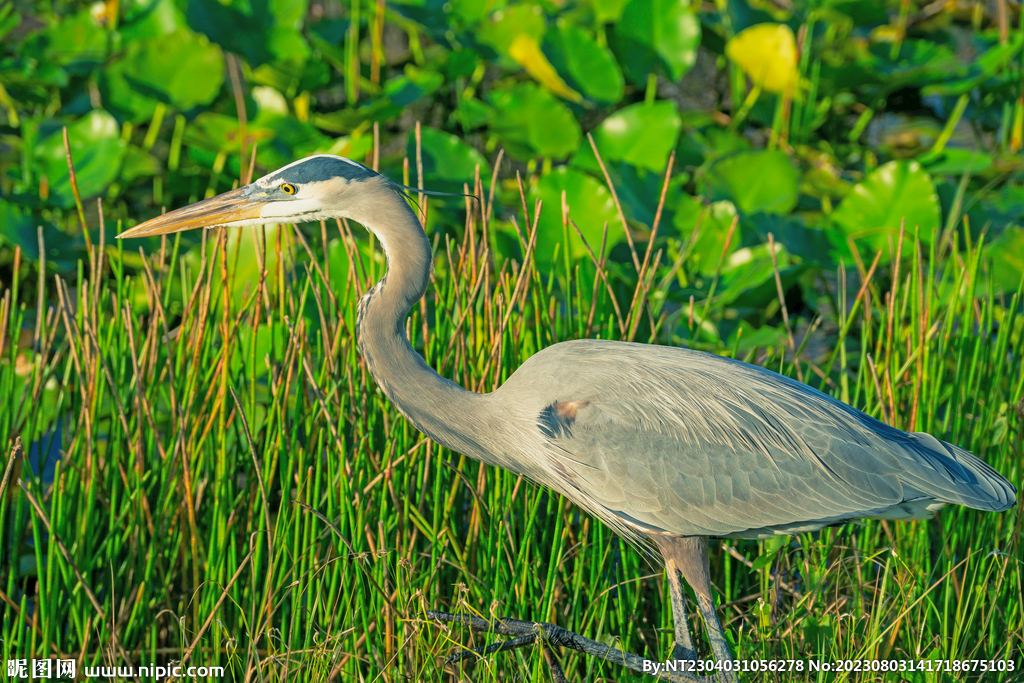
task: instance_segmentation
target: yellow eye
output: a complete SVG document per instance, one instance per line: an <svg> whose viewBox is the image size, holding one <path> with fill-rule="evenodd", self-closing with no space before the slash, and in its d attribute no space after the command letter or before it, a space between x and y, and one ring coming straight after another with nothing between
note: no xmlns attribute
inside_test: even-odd
<svg viewBox="0 0 1024 683"><path fill-rule="evenodd" d="M292 195L296 193L296 188L293 184L285 183L280 186L280 188L283 192L289 195Z"/></svg>

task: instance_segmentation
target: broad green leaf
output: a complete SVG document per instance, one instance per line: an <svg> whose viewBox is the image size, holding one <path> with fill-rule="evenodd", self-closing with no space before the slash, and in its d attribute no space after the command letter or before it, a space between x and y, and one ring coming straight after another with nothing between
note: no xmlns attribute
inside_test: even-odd
<svg viewBox="0 0 1024 683"><path fill-rule="evenodd" d="M762 213L743 216L740 223L750 237L755 233L762 241L767 242L769 234L773 235L775 241L784 245L789 253L804 262L831 267L830 253L832 249L832 244L827 231L816 227L808 227L801 216L794 214L785 215Z"/></svg>
<svg viewBox="0 0 1024 683"><path fill-rule="evenodd" d="M490 129L513 157L525 159L537 156L564 158L579 146L581 139L581 130L572 112L549 92L532 83L520 83L508 88L496 88L489 93L489 99L495 110Z"/></svg>
<svg viewBox="0 0 1024 683"><path fill-rule="evenodd" d="M244 0L191 0L186 5L186 14L189 25L192 29L203 34L227 51L242 55L252 68L275 60L289 62L302 62L309 56L309 48L300 32L301 24L309 2L305 0L276 0L272 2L251 3Z"/></svg>
<svg viewBox="0 0 1024 683"><path fill-rule="evenodd" d="M887 246L889 237L898 235L901 223L905 219L907 237L917 237L929 244L940 221L940 205L931 177L917 162L891 161L878 168L854 187L832 215L833 222L842 229L846 236L858 241L874 251Z"/></svg>
<svg viewBox="0 0 1024 683"><path fill-rule="evenodd" d="M642 103L630 105L616 112L604 120L594 133L595 145L605 161L624 161L637 167L664 174L669 154L676 145L681 129L681 121L675 104L669 101L658 101L650 105ZM574 162L592 172L600 171L589 144L584 144Z"/></svg>
<svg viewBox="0 0 1024 683"><path fill-rule="evenodd" d="M91 14L89 10L85 9L50 26L40 37L44 45L43 58L47 63L63 66L76 66L85 67L90 64L101 62L105 58L108 46L108 38L106 32Z"/></svg>
<svg viewBox="0 0 1024 683"><path fill-rule="evenodd" d="M590 98L601 102L616 103L622 99L624 91L624 80L621 70L612 53L607 47L599 45L590 32L561 18L557 24L557 30L548 33L545 51L552 55L552 61L556 69L570 78L570 83Z"/></svg>
<svg viewBox="0 0 1024 683"><path fill-rule="evenodd" d="M436 189L445 191L460 192L466 183L472 191L477 165L480 169L481 177L487 177L490 172L490 166L484 156L457 136L427 126L421 130L421 149L425 182L444 183L444 188L425 184L425 189ZM411 130L408 136L406 153L410 159L416 159L415 137Z"/></svg>
<svg viewBox="0 0 1024 683"><path fill-rule="evenodd" d="M68 127L68 134L79 190L83 201L102 193L119 173L126 149L126 143L121 139L119 126L113 116L103 110L93 110ZM49 201L62 208L70 208L74 203L62 134L60 128L38 144L33 151L37 173L48 178L50 189Z"/></svg>
<svg viewBox="0 0 1024 683"><path fill-rule="evenodd" d="M726 49L727 56L744 70L754 83L760 85L768 92L783 93L794 85L798 79L796 41L791 29L786 24L759 24L745 29L729 40Z"/></svg>
<svg viewBox="0 0 1024 683"><path fill-rule="evenodd" d="M540 43L545 33L545 17L540 6L531 4L520 4L499 9L492 14L489 20L482 23L476 30L476 39L492 48L500 54L507 55L514 41L521 35L525 35Z"/></svg>
<svg viewBox="0 0 1024 683"><path fill-rule="evenodd" d="M117 178L117 182L125 186L139 178L156 176L161 173L162 167L156 158L138 146L130 145L126 151L121 171Z"/></svg>
<svg viewBox="0 0 1024 683"><path fill-rule="evenodd" d="M918 157L918 161L924 165L930 175L934 176L947 175L961 176L965 171L974 174L980 173L990 168L994 162L992 157L978 150L959 149L951 148L934 155L929 153Z"/></svg>
<svg viewBox="0 0 1024 683"><path fill-rule="evenodd" d="M698 198L683 193L678 202L673 220L673 225L684 240L689 242L695 229L699 230L690 256L697 261L698 271L705 275L713 273L718 266L732 222L736 219L737 211L735 205L728 201L721 201L706 205ZM730 248L734 249L739 242L738 235L734 234Z"/></svg>
<svg viewBox="0 0 1024 683"><path fill-rule="evenodd" d="M741 318L735 328L724 341L724 347L734 349L741 353L745 353L757 347L778 347L786 344L786 336L784 332L771 326L755 327Z"/></svg>
<svg viewBox="0 0 1024 683"><path fill-rule="evenodd" d="M1011 227L1021 227L1024 223L1024 186L1007 183L996 196L990 196L985 208L986 218L981 225L987 222L991 224L991 234L997 235Z"/></svg>
<svg viewBox="0 0 1024 683"><path fill-rule="evenodd" d="M713 188L731 198L742 211L749 214L760 212L786 214L796 206L799 186L799 172L785 153L778 150L756 150L737 153L714 163L708 174L708 179Z"/></svg>
<svg viewBox="0 0 1024 683"><path fill-rule="evenodd" d="M312 114L311 120L317 127L336 133L348 133L365 127L366 123L376 121L383 122L391 120L401 115L405 109L413 103L434 93L444 82L444 75L433 70L420 69L410 64L404 68L405 73L388 80L383 89L383 95L365 105L355 109L340 108L332 112Z"/></svg>
<svg viewBox="0 0 1024 683"><path fill-rule="evenodd" d="M1024 228L1016 227L1005 231L986 246L984 252L986 259L990 261L992 282L995 293L1011 293L1017 291L1024 273Z"/></svg>
<svg viewBox="0 0 1024 683"><path fill-rule="evenodd" d="M561 196L564 190L570 211L569 218L576 223L594 253L599 256L605 222L609 223L608 250L622 233L613 199L606 187L588 174L562 166L555 169L540 179L530 192L531 206L536 198L543 202L539 221L535 256L543 273L554 264L555 250L561 263L565 252L564 233L568 232L570 255L572 259L589 258L586 248L570 224L565 232L562 225Z"/></svg>
<svg viewBox="0 0 1024 683"><path fill-rule="evenodd" d="M594 10L597 21L602 23L615 22L619 20L629 0L589 0Z"/></svg>
<svg viewBox="0 0 1024 683"><path fill-rule="evenodd" d="M209 104L220 91L225 76L223 56L220 49L203 37L182 29L172 34L141 41L132 46L139 48L123 62L123 76L132 87L179 110L186 111L200 105Z"/></svg>
<svg viewBox="0 0 1024 683"><path fill-rule="evenodd" d="M31 237L35 227L35 221L29 210L0 198L0 246L7 244L17 245L24 241L31 241Z"/></svg>
<svg viewBox="0 0 1024 683"><path fill-rule="evenodd" d="M784 291L795 285L798 277L807 267L803 265L794 265L782 242L775 241L775 262L768 244L765 243L749 247L742 247L729 254L722 267L720 284L717 295L723 305L728 305L763 310L770 302L778 300L778 292L775 277L775 263L778 264L782 286Z"/></svg>
<svg viewBox="0 0 1024 683"><path fill-rule="evenodd" d="M178 30L187 27L185 16L172 0L132 0L121 3L125 14L120 29L123 39L129 43L136 40L147 40L160 36L174 33Z"/></svg>
<svg viewBox="0 0 1024 683"><path fill-rule="evenodd" d="M204 112L185 128L185 143L213 153L223 150L234 150L240 148L241 125L236 117L212 112ZM274 138L277 132L255 120L248 122L246 133L250 141L259 144L261 155L264 151L264 143Z"/></svg>
<svg viewBox="0 0 1024 683"><path fill-rule="evenodd" d="M635 85L643 86L651 72L661 69L672 80L679 80L696 61L696 50L700 43L701 31L699 21L686 0L632 0L626 6L621 19L614 29L613 47L627 75Z"/></svg>
<svg viewBox="0 0 1024 683"><path fill-rule="evenodd" d="M542 51L536 39L524 32L514 38L509 48L509 55L518 63L536 80L552 92L562 98L577 103L582 101L582 96L577 92L568 86L548 60Z"/></svg>
<svg viewBox="0 0 1024 683"><path fill-rule="evenodd" d="M492 0L451 0L450 3L452 14L460 19L468 25L473 25L482 20L490 9L492 9L494 4Z"/></svg>

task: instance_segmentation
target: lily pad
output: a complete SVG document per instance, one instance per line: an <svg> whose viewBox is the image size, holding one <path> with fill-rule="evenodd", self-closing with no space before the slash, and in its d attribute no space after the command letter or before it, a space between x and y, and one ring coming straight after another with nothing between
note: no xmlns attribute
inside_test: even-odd
<svg viewBox="0 0 1024 683"><path fill-rule="evenodd" d="M673 80L679 80L696 62L696 51L701 39L700 23L687 0L631 0L624 9L621 20L614 28L612 45L626 74L635 85L643 86L651 72L660 70Z"/></svg>
<svg viewBox="0 0 1024 683"><path fill-rule="evenodd" d="M511 47L517 37L524 35L540 43L545 32L545 17L540 5L524 4L512 5L494 12L488 21L483 22L477 29L475 37L483 44L492 48L501 55L508 55Z"/></svg>
<svg viewBox="0 0 1024 683"><path fill-rule="evenodd" d="M1024 228L1017 227L1006 230L986 246L984 253L986 258L991 263L991 276L994 293L1009 293L1016 292L1024 275Z"/></svg>
<svg viewBox="0 0 1024 683"><path fill-rule="evenodd" d="M616 112L603 121L594 133L595 143L604 161L624 161L636 167L663 174L671 150L676 146L681 131L682 123L675 104L669 101L658 101L649 105L642 103L628 106ZM600 172L598 163L589 144L584 144L574 159L573 164L596 173Z"/></svg>
<svg viewBox="0 0 1024 683"><path fill-rule="evenodd" d="M509 87L492 90L488 97L496 110L490 128L511 155L520 159L527 159L537 156L564 158L579 147L582 133L575 117L569 109L549 92L532 83L520 83Z"/></svg>
<svg viewBox="0 0 1024 683"><path fill-rule="evenodd" d="M688 242L692 239L694 229L700 229L690 257L696 261L698 271L706 276L713 273L717 267L722 255L729 229L737 214L736 206L730 201L718 201L706 206L699 198L684 194L677 203L673 224L681 237ZM731 245L733 250L739 242L739 235L734 234Z"/></svg>
<svg viewBox="0 0 1024 683"><path fill-rule="evenodd" d="M923 242L930 243L940 222L940 204L932 179L919 163L911 161L891 161L878 168L854 187L832 215L833 221L844 233L872 250L887 248L889 237L897 237L904 218L908 237L918 236Z"/></svg>
<svg viewBox="0 0 1024 683"><path fill-rule="evenodd" d="M615 22L619 20L629 0L589 0L594 10L597 20L602 23Z"/></svg>
<svg viewBox="0 0 1024 683"><path fill-rule="evenodd" d="M118 176L127 146L120 136L120 129L114 117L102 110L93 110L68 127L68 134L79 190L83 200L100 194ZM70 208L74 203L62 134L58 129L38 144L34 150L35 166L38 174L47 178L50 188L49 201L62 208Z"/></svg>
<svg viewBox="0 0 1024 683"><path fill-rule="evenodd" d="M561 195L564 190L570 211L569 217L580 229L592 251L599 256L605 222L609 223L608 251L622 234L613 199L606 187L588 174L563 166L542 177L530 191L531 207L533 200L540 199L543 203L539 221L535 254L538 265L543 273L555 264L556 249L559 263L564 259L565 248L564 239L565 232L561 218ZM587 250L574 229L569 224L568 231L570 259L589 259Z"/></svg>
<svg viewBox="0 0 1024 683"><path fill-rule="evenodd" d="M472 190L476 169L479 165L481 177L485 178L489 177L490 167L485 157L478 151L464 142L457 136L433 128L425 127L421 132L424 179L433 183L426 188L454 192L462 192L464 183ZM407 155L409 159L416 159L415 135L410 131L407 142ZM444 186L435 187L436 183Z"/></svg>
<svg viewBox="0 0 1024 683"><path fill-rule="evenodd" d="M622 99L624 91L624 80L622 72L612 52L606 47L600 45L590 32L563 19L557 23L557 30L550 32L545 47L545 53L549 55L552 63L557 70L568 78L569 85L580 91L589 98L603 103L615 103Z"/></svg>
<svg viewBox="0 0 1024 683"><path fill-rule="evenodd" d="M192 29L204 35L227 51L243 56L252 68L275 60L284 61L303 61L309 56L309 47L299 30L308 5L307 0L284 1L280 0L257 3L251 3L239 0L191 0L186 5L187 20Z"/></svg>
<svg viewBox="0 0 1024 683"><path fill-rule="evenodd" d="M722 267L720 287L717 293L724 305L740 306L761 310L771 302L778 300L778 290L775 278L775 269L769 244L765 243L760 245L739 248L728 255ZM775 242L775 256L780 272L780 277L784 291L795 285L799 277L807 267L803 265L794 265L784 246L779 242Z"/></svg>
<svg viewBox="0 0 1024 683"><path fill-rule="evenodd" d="M152 115L156 102L163 102L180 111L187 111L197 106L209 104L220 92L225 76L223 56L220 49L205 38L185 29L181 29L173 33L132 43L128 55L106 71L114 103L120 108L131 112L135 120L145 119Z"/></svg>
<svg viewBox="0 0 1024 683"><path fill-rule="evenodd" d="M750 214L759 212L784 214L789 212L796 206L800 181L799 172L785 153L778 150L757 150L738 153L724 158L715 163L708 174L708 181L717 194L723 194L732 199L743 212Z"/></svg>

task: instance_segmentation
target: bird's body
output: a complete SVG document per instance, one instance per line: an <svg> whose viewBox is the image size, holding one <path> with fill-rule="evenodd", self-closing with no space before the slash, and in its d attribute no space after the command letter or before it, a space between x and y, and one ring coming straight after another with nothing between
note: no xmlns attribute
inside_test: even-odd
<svg viewBox="0 0 1024 683"><path fill-rule="evenodd" d="M1013 490L997 472L965 450L927 435L897 430L810 387L757 366L688 349L600 340L581 340L556 344L529 358L492 396L495 411L532 424L525 459L534 464L542 452L546 485L556 489L624 534L756 538L807 531L859 517L922 518L947 503L998 511L1013 503Z"/></svg>
<svg viewBox="0 0 1024 683"><path fill-rule="evenodd" d="M322 155L294 163L243 188L159 217L121 235L139 236L214 225L244 225L338 217L354 219L378 235L388 260L388 273L359 303L357 330L359 349L372 375L393 404L421 431L449 449L525 476L560 493L631 540L654 544L665 558L672 587L678 657L694 658L677 570L685 576L695 590L717 660L731 658L711 597L707 563L707 537L755 538L806 531L860 517L919 518L948 503L999 512L1015 504L1015 488L999 474L967 451L927 435L896 430L810 387L760 367L687 349L599 340L566 341L537 352L491 394L476 394L438 375L409 344L404 323L408 309L426 293L433 254L420 223L396 184L348 159Z"/></svg>

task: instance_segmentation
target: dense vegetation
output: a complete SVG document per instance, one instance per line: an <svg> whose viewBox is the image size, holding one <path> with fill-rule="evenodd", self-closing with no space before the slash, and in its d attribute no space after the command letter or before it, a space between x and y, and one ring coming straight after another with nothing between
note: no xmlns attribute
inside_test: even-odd
<svg viewBox="0 0 1024 683"><path fill-rule="evenodd" d="M356 300L382 274L383 256L361 228L345 223L185 233L168 240L116 242L113 235L141 220L226 189L312 152L347 155L406 183L480 198L420 202L436 254L433 286L408 323L411 339L433 367L466 387L489 391L538 349L567 338L596 337L688 346L755 362L808 382L899 428L926 431L969 448L1020 487L1024 413L1024 228L1024 20L1016 3L831 0L804 2L621 0L540 1L114 0L93 3L16 0L0 5L0 609L4 658L73 658L83 666L188 663L226 667L229 680L446 680L443 656L481 638L424 622L417 615L438 608L549 621L660 661L671 651L671 612L661 570L556 495L425 441L385 400L362 365L353 340ZM984 680L1011 680L1024 670L1020 514L1016 508L1001 515L948 508L934 524L869 522L764 542L712 542L712 575L735 654L742 659L997 660L1018 668ZM494 656L464 670L476 680L546 679L539 649ZM804 671L774 675L779 680L977 680L980 672L831 673L819 678ZM617 667L567 654L563 663L576 680L630 678Z"/></svg>

